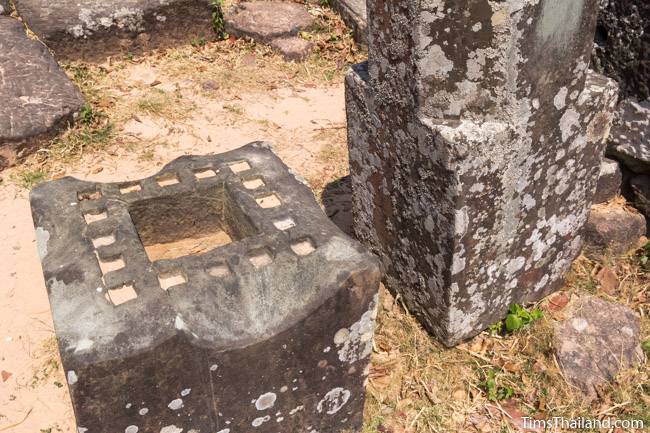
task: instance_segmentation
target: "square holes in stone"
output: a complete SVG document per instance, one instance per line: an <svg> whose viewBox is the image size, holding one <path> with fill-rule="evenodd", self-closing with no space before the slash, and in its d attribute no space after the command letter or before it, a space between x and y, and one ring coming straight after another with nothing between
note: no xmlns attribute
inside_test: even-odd
<svg viewBox="0 0 650 433"><path fill-rule="evenodd" d="M257 178L252 178L244 180L243 179L243 184L245 188L252 190L259 188L266 185L265 184L261 177L255 177Z"/></svg>
<svg viewBox="0 0 650 433"><path fill-rule="evenodd" d="M208 269L208 273L212 276L218 278L222 278L226 277L231 274L231 273L230 269L228 265L224 263L220 263L213 266Z"/></svg>
<svg viewBox="0 0 650 433"><path fill-rule="evenodd" d="M234 174L242 172L252 169L249 163L245 161L239 161L228 164L228 166Z"/></svg>
<svg viewBox="0 0 650 433"><path fill-rule="evenodd" d="M119 186L120 193L123 194L128 194L134 192L138 192L142 190L142 189L139 183L127 183Z"/></svg>
<svg viewBox="0 0 650 433"><path fill-rule="evenodd" d="M102 259L101 257L97 256L100 268L103 275L106 275L107 273L117 271L124 268L126 264L122 256L122 255L107 259Z"/></svg>
<svg viewBox="0 0 650 433"><path fill-rule="evenodd" d="M95 189L91 190L85 191L77 193L78 201L82 201L97 200L101 198L103 194L98 190Z"/></svg>
<svg viewBox="0 0 650 433"><path fill-rule="evenodd" d="M171 270L173 271L163 272L159 274L158 279L162 289L167 290L170 288L184 284L187 282L187 278L181 270Z"/></svg>
<svg viewBox="0 0 650 433"><path fill-rule="evenodd" d="M272 254L267 248L260 248L262 249L255 250L250 252L248 257L250 262L252 263L254 267L258 269L266 266L272 263L273 259Z"/></svg>
<svg viewBox="0 0 650 433"><path fill-rule="evenodd" d="M130 206L129 213L150 261L176 258L184 256L199 255L219 247L258 233L222 185L200 191L153 198L136 202Z"/></svg>
<svg viewBox="0 0 650 433"><path fill-rule="evenodd" d="M218 174L211 168L204 168L202 169L196 169L193 171L196 178L200 180L201 179L205 179L213 177L214 177Z"/></svg>
<svg viewBox="0 0 650 433"><path fill-rule="evenodd" d="M105 246L111 245L115 243L116 239L114 234L108 234L110 235L102 236L93 239L92 241L95 248L99 248Z"/></svg>
<svg viewBox="0 0 650 433"><path fill-rule="evenodd" d="M137 298L137 294L133 285L132 284L128 284L121 287L114 289L109 289L105 295L106 299L110 302L115 306L120 305Z"/></svg>
<svg viewBox="0 0 650 433"><path fill-rule="evenodd" d="M312 240L308 238L305 238L294 242L291 244L291 248L294 252L296 254L300 256L305 256L311 254L316 249L314 244Z"/></svg>
<svg viewBox="0 0 650 433"><path fill-rule="evenodd" d="M156 177L156 182L162 187L166 187L174 185L179 183L179 179L178 178L175 174L171 173L170 174L166 174L158 177L157 179Z"/></svg>
<svg viewBox="0 0 650 433"><path fill-rule="evenodd" d="M279 198L276 194L272 193L270 194L264 195L257 198L256 199L257 204L261 207L266 209L267 208L272 208L280 206L281 202Z"/></svg>
<svg viewBox="0 0 650 433"><path fill-rule="evenodd" d="M86 222L88 224L106 219L108 216L107 212L105 210L103 211L92 211L88 212L83 215Z"/></svg>
<svg viewBox="0 0 650 433"><path fill-rule="evenodd" d="M273 223L276 228L280 230L285 231L296 226L296 225L295 221L290 217L274 221Z"/></svg>

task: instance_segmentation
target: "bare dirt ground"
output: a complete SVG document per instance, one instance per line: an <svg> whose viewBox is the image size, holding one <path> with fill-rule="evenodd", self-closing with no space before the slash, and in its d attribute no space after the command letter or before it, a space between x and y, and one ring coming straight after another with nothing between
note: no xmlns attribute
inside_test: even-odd
<svg viewBox="0 0 650 433"><path fill-rule="evenodd" d="M317 50L306 64L288 64L262 46L239 41L192 41L183 47L139 55L130 54L98 64L69 63L64 66L84 92L90 104L79 123L26 162L1 174L0 200L0 433L75 433L74 420L56 346L48 301L36 249L28 199L29 188L41 181L68 175L101 182L142 178L158 171L165 164L179 155L217 153L233 149L255 140L269 140L280 157L293 169L307 179L318 198L327 203L328 212L349 226L345 183L339 180L347 174L347 161L343 77L347 65L364 57L350 41L350 35L331 11L315 7L321 29L307 36L316 42ZM495 432L516 431L524 414L536 416L606 416L643 419L650 425L650 392L648 364L623 372L614 385L602 390L596 400L585 400L564 381L554 360L550 344L550 328L570 298L589 292L626 304L642 315L643 340L650 338L649 303L650 279L642 251L622 258L604 258L600 261L578 260L563 292L539 304L545 316L523 331L503 336L486 332L455 349L445 349L427 335L395 299L383 290L368 396L365 432ZM616 277L608 280L606 293L601 271L606 266ZM334 185L334 195L322 194Z"/></svg>

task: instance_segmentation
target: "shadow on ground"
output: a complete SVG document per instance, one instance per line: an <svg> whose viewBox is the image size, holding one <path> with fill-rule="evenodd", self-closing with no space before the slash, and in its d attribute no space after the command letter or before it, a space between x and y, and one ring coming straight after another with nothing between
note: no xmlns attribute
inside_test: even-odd
<svg viewBox="0 0 650 433"><path fill-rule="evenodd" d="M321 199L327 215L343 232L350 236L355 237L353 231L352 225L353 220L352 213L352 192L350 176L346 176L328 183L325 187L321 195Z"/></svg>

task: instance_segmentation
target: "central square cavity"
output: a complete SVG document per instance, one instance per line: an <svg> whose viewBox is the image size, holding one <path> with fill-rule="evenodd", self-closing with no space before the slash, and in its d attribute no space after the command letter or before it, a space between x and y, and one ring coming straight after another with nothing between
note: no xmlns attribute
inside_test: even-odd
<svg viewBox="0 0 650 433"><path fill-rule="evenodd" d="M129 207L129 213L148 257L152 261L202 254L220 246L257 234L257 230L223 186L193 192L153 198L136 202Z"/></svg>

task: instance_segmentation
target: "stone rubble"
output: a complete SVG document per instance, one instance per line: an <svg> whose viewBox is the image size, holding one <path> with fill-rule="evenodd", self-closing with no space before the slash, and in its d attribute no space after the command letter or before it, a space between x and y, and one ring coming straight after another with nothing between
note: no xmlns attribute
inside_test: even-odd
<svg viewBox="0 0 650 433"><path fill-rule="evenodd" d="M636 173L645 173L650 174L650 101L640 102L636 102L632 100L624 100L619 105L619 115L612 129L607 150L607 155L620 161L631 170Z"/></svg>
<svg viewBox="0 0 650 433"><path fill-rule="evenodd" d="M282 1L259 1L257 2L242 2L233 7L225 16L225 29L227 33L242 38L249 38L258 42L268 44L278 51L289 60L304 60L311 52L311 43L299 37L299 32L308 30L314 25L314 20L304 6L297 3Z"/></svg>
<svg viewBox="0 0 650 433"><path fill-rule="evenodd" d="M68 78L43 44L28 37L21 22L11 17L0 16L0 93L0 164L0 170L12 165L28 154L34 151L36 147L59 130L68 126L84 104L84 99L79 90Z"/></svg>
<svg viewBox="0 0 650 433"><path fill-rule="evenodd" d="M638 247L640 238L646 233L646 221L643 215L631 208L617 204L606 204L604 205L595 205L591 209L587 223L584 228L585 248L585 254L592 257L604 254L622 255Z"/></svg>
<svg viewBox="0 0 650 433"><path fill-rule="evenodd" d="M352 29L355 41L366 46L368 42L367 13L366 6L366 0L334 0L333 3L334 8L338 11L346 25Z"/></svg>
<svg viewBox="0 0 650 433"><path fill-rule="evenodd" d="M597 186L593 201L594 204L598 204L606 202L620 194L623 176L618 162L608 158L604 158L601 165Z"/></svg>
<svg viewBox="0 0 650 433"><path fill-rule="evenodd" d="M585 296L572 303L567 309L568 314L567 319L556 324L554 330L554 344L557 360L565 378L572 384L587 394L595 397L597 388L614 380L619 371L644 362L645 356L639 344L640 334L640 321L638 315L626 306L590 296Z"/></svg>

